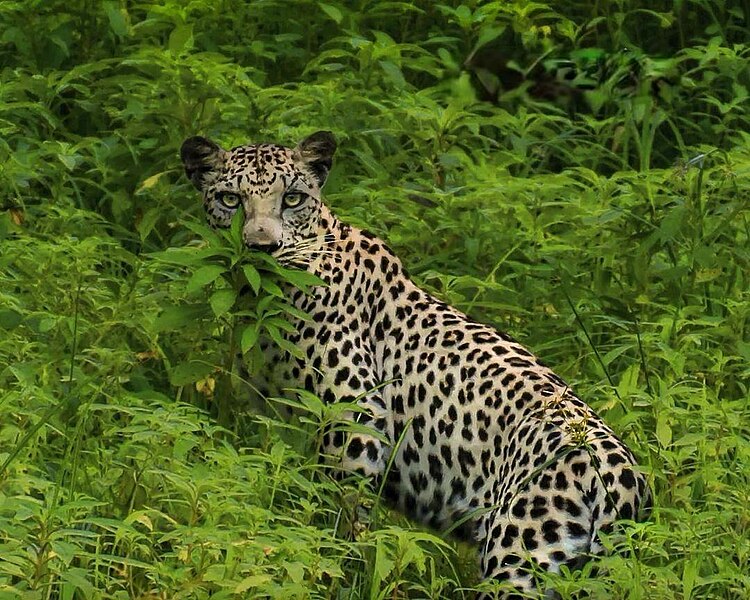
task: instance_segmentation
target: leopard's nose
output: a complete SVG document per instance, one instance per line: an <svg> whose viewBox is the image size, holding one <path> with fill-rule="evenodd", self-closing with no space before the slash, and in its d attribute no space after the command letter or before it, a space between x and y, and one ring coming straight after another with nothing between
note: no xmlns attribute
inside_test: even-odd
<svg viewBox="0 0 750 600"><path fill-rule="evenodd" d="M263 216L255 216L247 220L243 228L243 236L245 244L249 247L279 246L283 235L281 223L277 219Z"/></svg>

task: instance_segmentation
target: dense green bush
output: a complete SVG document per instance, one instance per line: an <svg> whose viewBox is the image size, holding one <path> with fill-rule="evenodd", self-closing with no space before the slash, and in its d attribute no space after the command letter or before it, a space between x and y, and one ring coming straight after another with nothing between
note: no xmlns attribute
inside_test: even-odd
<svg viewBox="0 0 750 600"><path fill-rule="evenodd" d="M606 557L595 571L565 573L551 582L565 599L583 591L593 598L706 599L746 597L750 584L750 430L748 313L750 304L750 83L747 2L708 0L531 3L527 2L240 1L8 0L0 9L0 598L455 598L476 583L473 550L455 546L388 511L362 481L337 482L314 458L317 435L341 413L303 394L261 407L246 405L233 357L240 349L254 368L262 368L255 345L261 334L279 341L285 325L280 279L304 286L315 282L242 250L235 232L211 233L201 223L201 205L178 165L181 140L199 132L229 144L269 140L291 144L316 128L335 131L341 147L325 192L339 215L386 238L421 285L467 312L518 337L571 382L635 450L656 491L652 519L609 541L626 552ZM292 422L276 417L289 402L305 407L302 418ZM356 506L372 507L370 522L358 522Z"/></svg>

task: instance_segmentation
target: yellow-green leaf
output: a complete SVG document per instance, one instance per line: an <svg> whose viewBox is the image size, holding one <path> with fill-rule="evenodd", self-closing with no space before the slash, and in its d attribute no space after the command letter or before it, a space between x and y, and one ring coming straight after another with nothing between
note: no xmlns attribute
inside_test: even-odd
<svg viewBox="0 0 750 600"><path fill-rule="evenodd" d="M136 190L136 195L146 190L151 188L156 185L161 177L170 171L162 171L151 176L145 179Z"/></svg>
<svg viewBox="0 0 750 600"><path fill-rule="evenodd" d="M271 576L267 574L257 574L245 578L234 588L234 593L239 594L243 593L249 590L249 589L257 587L269 582L271 580Z"/></svg>

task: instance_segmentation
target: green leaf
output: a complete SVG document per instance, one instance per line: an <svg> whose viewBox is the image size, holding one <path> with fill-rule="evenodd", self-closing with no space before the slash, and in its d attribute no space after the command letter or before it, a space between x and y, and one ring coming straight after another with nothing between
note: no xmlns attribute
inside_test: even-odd
<svg viewBox="0 0 750 600"><path fill-rule="evenodd" d="M307 271L295 269L290 269L278 266L273 270L283 277L286 281L303 290L309 286L325 286L328 284L316 275Z"/></svg>
<svg viewBox="0 0 750 600"><path fill-rule="evenodd" d="M130 33L128 13L117 1L107 1L102 4L107 15L111 30L119 37L124 37Z"/></svg>
<svg viewBox="0 0 750 600"><path fill-rule="evenodd" d="M666 448L670 446L672 441L672 429L670 425L668 414L662 412L658 414L656 424L656 437L662 447Z"/></svg>
<svg viewBox="0 0 750 600"><path fill-rule="evenodd" d="M146 211L138 222L136 226L141 241L145 240L151 232L159 218L164 214L162 207L152 207Z"/></svg>
<svg viewBox="0 0 750 600"><path fill-rule="evenodd" d="M698 564L697 559L686 561L683 568L682 581L683 583L682 596L684 600L690 600L699 573Z"/></svg>
<svg viewBox="0 0 750 600"><path fill-rule="evenodd" d="M271 581L272 577L267 574L255 574L257 575L252 575L245 578L234 588L234 594L240 594L246 592L252 588L258 587Z"/></svg>
<svg viewBox="0 0 750 600"><path fill-rule="evenodd" d="M75 168L78 161L78 157L74 155L70 155L59 153L58 158L65 166L70 172Z"/></svg>
<svg viewBox="0 0 750 600"><path fill-rule="evenodd" d="M469 56L472 57L476 52L502 35L506 31L507 26L503 24L498 27L493 26L482 28L475 44Z"/></svg>
<svg viewBox="0 0 750 600"><path fill-rule="evenodd" d="M98 597L95 588L89 580L90 574L86 569L76 567L72 567L65 570L60 577L64 583L64 587L70 586L71 588L80 592L80 596L71 593L70 597L80 597L86 600L90 598ZM60 544L52 543L52 549L56 554L61 555L60 550Z"/></svg>
<svg viewBox="0 0 750 600"><path fill-rule="evenodd" d="M168 307L163 311L159 315L154 321L154 328L155 332L170 331L176 330L186 325L207 317L208 315L208 305L204 304L195 304L193 305L181 305Z"/></svg>
<svg viewBox="0 0 750 600"><path fill-rule="evenodd" d="M261 286L263 290L276 297L284 299L284 296L283 292L278 285L269 279L263 279Z"/></svg>
<svg viewBox="0 0 750 600"><path fill-rule="evenodd" d="M141 184L136 190L136 194L139 194L146 190L147 190L154 186L160 180L162 176L170 172L171 171L162 171L151 176L144 180Z"/></svg>
<svg viewBox="0 0 750 600"><path fill-rule="evenodd" d="M387 76L396 87L401 88L406 87L406 81L400 68L392 62L387 60L383 60L379 62L381 67Z"/></svg>
<svg viewBox="0 0 750 600"><path fill-rule="evenodd" d="M227 234L231 242L236 253L241 253L244 248L243 232L244 222L244 210L240 207L235 214L232 219L231 225L228 231L224 229L224 233Z"/></svg>
<svg viewBox="0 0 750 600"><path fill-rule="evenodd" d="M463 29L467 30L471 28L472 22L472 13L470 8L463 4L461 4L455 11L455 16L458 22L459 26Z"/></svg>
<svg viewBox="0 0 750 600"><path fill-rule="evenodd" d="M232 288L223 288L225 289L218 290L212 295L209 301L215 316L219 317L226 313L233 305L236 299L236 291Z"/></svg>
<svg viewBox="0 0 750 600"><path fill-rule="evenodd" d="M297 393L301 406L308 412L316 416L320 421L320 418L324 413L326 409L325 403L316 395L303 389L294 389L293 391Z"/></svg>
<svg viewBox="0 0 750 600"><path fill-rule="evenodd" d="M203 580L209 582L219 582L227 579L227 566L220 564L214 564L208 566L205 570L203 576Z"/></svg>
<svg viewBox="0 0 750 600"><path fill-rule="evenodd" d="M244 354L251 349L256 343L259 337L259 332L257 324L253 324L247 326L244 330L241 337L241 350Z"/></svg>
<svg viewBox="0 0 750 600"><path fill-rule="evenodd" d="M175 56L179 55L188 50L193 44L193 24L178 24L170 34L168 42L168 48L171 54Z"/></svg>
<svg viewBox="0 0 750 600"><path fill-rule="evenodd" d="M223 257L226 253L214 248L168 248L167 250L148 254L149 257L157 261L184 266L194 266L204 261L209 258L219 257Z"/></svg>
<svg viewBox="0 0 750 600"><path fill-rule="evenodd" d="M183 386L191 384L203 379L208 375L212 373L215 369L213 365L205 361L191 360L180 364L171 369L169 374L170 384L177 386Z"/></svg>
<svg viewBox="0 0 750 600"><path fill-rule="evenodd" d="M370 600L375 600L379 597L378 592L382 583L389 575L393 569L394 565L394 561L388 556L390 553L386 544L383 538L380 536L377 540L375 550L375 557L372 576L373 584L371 587Z"/></svg>
<svg viewBox="0 0 750 600"><path fill-rule="evenodd" d="M46 333L52 330L57 324L57 319L50 317L45 317L40 319L36 329L40 333Z"/></svg>
<svg viewBox="0 0 750 600"><path fill-rule="evenodd" d="M264 324L273 326L279 328L279 329L288 333L292 333L296 331L296 327L292 323L285 319L280 317L270 317L264 321Z"/></svg>
<svg viewBox="0 0 750 600"><path fill-rule="evenodd" d="M305 571L304 564L298 561L293 562L288 562L284 563L284 567L286 570L291 581L298 584L304 580L304 575Z"/></svg>
<svg viewBox="0 0 750 600"><path fill-rule="evenodd" d="M245 263L247 264L243 264L242 268L246 278L249 284L257 295L260 290L261 282L261 277L257 269L253 265Z"/></svg>
<svg viewBox="0 0 750 600"><path fill-rule="evenodd" d="M265 270L268 270L274 272L279 272L280 269L283 269L272 256L264 252L255 250L251 252L252 259L257 262L261 262L266 263L267 267Z"/></svg>
<svg viewBox="0 0 750 600"><path fill-rule="evenodd" d="M221 265L207 265L196 270L191 277L186 286L186 290L188 293L192 293L212 283L226 271Z"/></svg>
<svg viewBox="0 0 750 600"><path fill-rule="evenodd" d="M687 215L687 209L683 206L677 206L669 211L666 216L662 221L659 227L659 236L662 242L670 241L675 238L677 234L681 229Z"/></svg>
<svg viewBox="0 0 750 600"><path fill-rule="evenodd" d="M11 557L4 556L4 561L0 565L0 571L4 576L8 576L8 575L17 577L21 579L25 578L27 574L28 564L19 565L13 564ZM12 588L9 590L2 590L9 594L13 594L19 598L24 598L20 590L13 590ZM0 458L5 458L1 454ZM9 600L12 596L8 595Z"/></svg>
<svg viewBox="0 0 750 600"><path fill-rule="evenodd" d="M299 347L285 339L279 329L274 326L265 326L268 333L271 338L278 347L295 357L300 359L304 358L304 352Z"/></svg>
<svg viewBox="0 0 750 600"><path fill-rule="evenodd" d="M273 296L269 294L260 298L257 305L256 309L258 315L264 315L273 312L273 314L277 314L279 312L277 306L279 304L278 299Z"/></svg>
<svg viewBox="0 0 750 600"><path fill-rule="evenodd" d="M340 9L335 6L326 3L318 2L320 7L335 23L340 24L343 18L343 15Z"/></svg>
<svg viewBox="0 0 750 600"><path fill-rule="evenodd" d="M11 330L18 326L23 320L22 314L14 310L10 309L6 309L4 310L0 310L0 327L6 330Z"/></svg>
<svg viewBox="0 0 750 600"><path fill-rule="evenodd" d="M213 246L221 247L223 244L222 237L218 232L204 224L193 221L185 221L183 224L186 228L202 237Z"/></svg>
<svg viewBox="0 0 750 600"><path fill-rule="evenodd" d="M303 321L309 321L313 319L310 314L302 310L291 304L283 303L280 308L286 313L290 315Z"/></svg>

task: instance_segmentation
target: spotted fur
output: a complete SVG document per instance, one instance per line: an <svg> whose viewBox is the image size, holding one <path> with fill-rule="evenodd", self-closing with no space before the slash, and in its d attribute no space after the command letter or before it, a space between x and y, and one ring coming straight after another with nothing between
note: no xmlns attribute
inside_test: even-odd
<svg viewBox="0 0 750 600"><path fill-rule="evenodd" d="M597 532L609 528L616 519L635 519L649 497L648 487L630 451L605 423L556 375L516 341L424 292L410 280L400 261L379 238L339 221L321 201L320 192L331 164L336 142L328 132L318 132L293 149L267 144L240 146L227 152L205 138L191 138L183 144L182 155L188 177L201 190L210 224L227 227L239 203L245 211L244 238L249 246L265 248L281 262L309 270L327 283L308 295L290 289L290 301L311 315L311 321L298 321L288 339L304 351L304 361L269 349L268 374L260 386L305 387L328 402L355 401L365 410L356 418L373 429L373 435L332 433L325 435L323 453L336 457L342 468L381 478L393 451L397 452L384 487L390 501L406 513L438 529L459 527L453 533L478 543L483 577L509 582L518 593L535 590L533 570L558 571L561 565L576 566L584 556L600 551Z"/></svg>

